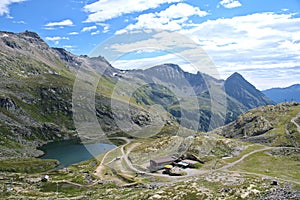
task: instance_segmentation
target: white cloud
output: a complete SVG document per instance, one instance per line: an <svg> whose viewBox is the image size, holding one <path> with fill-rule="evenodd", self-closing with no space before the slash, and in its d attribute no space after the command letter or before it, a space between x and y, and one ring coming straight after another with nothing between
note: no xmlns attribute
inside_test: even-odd
<svg viewBox="0 0 300 200"><path fill-rule="evenodd" d="M63 48L69 51L74 51L76 47L77 46L69 45L64 45Z"/></svg>
<svg viewBox="0 0 300 200"><path fill-rule="evenodd" d="M167 63L171 63L179 65L183 70L194 74L198 72L199 71L206 73L212 72L207 68L203 67L200 68L188 62L182 57L179 56L175 54L167 54L165 55L150 58L146 58L126 60L119 59L113 62L112 63L113 66L117 68L125 70L130 69L146 69L154 66L163 64Z"/></svg>
<svg viewBox="0 0 300 200"><path fill-rule="evenodd" d="M215 69L211 60L199 45L198 45L189 38L179 33L167 31L151 31L147 30L145 31L131 31L123 35L116 35L114 39L104 46L95 50L91 56L95 56L102 55L113 64L113 65L122 69L152 67L150 66L166 63L174 63L179 65L186 70L194 73L199 71L219 77L219 76ZM134 54L129 56L130 60L126 56L131 53Z"/></svg>
<svg viewBox="0 0 300 200"><path fill-rule="evenodd" d="M69 35L78 35L80 33L76 32L70 32Z"/></svg>
<svg viewBox="0 0 300 200"><path fill-rule="evenodd" d="M280 84L284 82L284 77L287 83L299 83L300 69L300 18L295 14L287 13L281 14L270 12L265 13L258 13L230 18L222 18L215 20L209 20L200 24L196 24L191 28L184 28L178 31L178 32L192 39L212 58L216 67L223 78L227 78L231 74L236 71L240 72L260 89L263 89L274 86L274 81L279 80ZM124 53L142 46L146 49L148 47L154 47L165 49L172 46L172 41L178 41L173 35L166 40L162 37L156 36L139 41L138 38L135 42L127 43L121 43L111 46L118 51ZM144 63L154 63L156 58L160 63L173 62L167 57L155 57L151 60L150 58L133 60L134 61L122 60L116 62L117 66L134 66L138 67ZM189 56L190 60L195 60L194 55L199 55L194 53L194 49L189 49L189 44L184 41L179 45L177 42L175 45L181 46L183 50L179 53L185 57ZM188 69L187 64L181 63ZM128 65L124 64L129 61Z"/></svg>
<svg viewBox="0 0 300 200"><path fill-rule="evenodd" d="M56 36L54 37L46 37L46 40L50 41L63 40L69 40L69 38L68 37L64 37Z"/></svg>
<svg viewBox="0 0 300 200"><path fill-rule="evenodd" d="M93 30L97 29L97 26L88 26L90 27L86 27L82 28L81 32L89 32Z"/></svg>
<svg viewBox="0 0 300 200"><path fill-rule="evenodd" d="M124 33L125 32L129 30L144 29L154 29L169 30L173 31L180 30L185 26L186 26L190 25L185 23L189 20L189 17L194 16L202 17L207 15L208 13L206 11L202 11L197 7L195 7L185 3L177 3L179 4L174 4L169 7L166 9L160 12L145 14L140 15L136 18L137 22L135 24L131 24L127 26L124 30L119 30L116 34Z"/></svg>
<svg viewBox="0 0 300 200"><path fill-rule="evenodd" d="M96 31L91 33L91 35L95 35L100 34L100 31L98 30Z"/></svg>
<svg viewBox="0 0 300 200"><path fill-rule="evenodd" d="M156 15L162 18L172 19L188 17L195 15L202 17L207 15L207 12L203 11L201 11L198 7L194 7L188 4L184 3L177 3L179 4L174 4L170 6L170 7L163 11L162 11Z"/></svg>
<svg viewBox="0 0 300 200"><path fill-rule="evenodd" d="M13 21L13 23L20 24L26 24L26 22L22 20L20 21Z"/></svg>
<svg viewBox="0 0 300 200"><path fill-rule="evenodd" d="M98 23L96 24L103 27L103 31L101 32L106 33L109 31L110 25L105 23Z"/></svg>
<svg viewBox="0 0 300 200"><path fill-rule="evenodd" d="M160 56L153 58L134 59L130 60L124 60L120 59L113 62L112 65L120 69L145 69L153 66L158 65L165 63L170 63L183 64L183 61L179 58L174 55L170 54L162 56Z"/></svg>
<svg viewBox="0 0 300 200"><path fill-rule="evenodd" d="M44 38L48 41L50 41L54 42L55 45L58 45L60 40L69 40L69 38L68 37L64 37L56 36L54 37L48 37Z"/></svg>
<svg viewBox="0 0 300 200"><path fill-rule="evenodd" d="M300 56L300 18L296 18L293 14L279 14L268 12L270 13L258 13L245 16L240 16L228 19L224 19L210 20L200 24L189 30L181 31L185 34L194 39L211 57L224 78L232 73L236 71L243 72L249 80L256 80L263 79L262 76L267 72L261 73L255 73L263 70L268 69L274 73L273 79L268 80L264 83L258 82L255 84L262 89L274 85L274 80L278 77L282 78L282 70L299 66ZM299 75L288 69L289 73L288 78L290 82L296 82Z"/></svg>
<svg viewBox="0 0 300 200"><path fill-rule="evenodd" d="M115 0L111 1L107 0L99 0L95 2L90 4L89 4L84 7L85 12L89 13L89 15L85 22L104 22L107 20L122 16L123 14L127 14L131 13L144 11L152 8L156 8L163 4L168 3L180 2L182 0L150 0L152 1L146 0Z"/></svg>
<svg viewBox="0 0 300 200"><path fill-rule="evenodd" d="M149 31L148 33L146 32L138 32L126 35L125 34L125 38L129 39L130 42L125 43L125 42L120 43L116 43L110 46L110 48L117 51L117 52L126 53L133 50L143 50L152 51L156 49L165 49L175 51L177 46L181 49L184 48L186 49L195 47L195 43L191 40L189 38L185 37L182 35L175 32L165 31ZM145 34L147 39L141 40L137 39L144 34Z"/></svg>
<svg viewBox="0 0 300 200"><path fill-rule="evenodd" d="M60 26L73 26L73 22L69 19L64 20L59 22L50 22L45 25L45 27L49 27Z"/></svg>
<svg viewBox="0 0 300 200"><path fill-rule="evenodd" d="M26 1L27 0L1 0L0 3L0 16L5 15L3 14L7 14L9 17L9 6L14 3L18 3Z"/></svg>
<svg viewBox="0 0 300 200"><path fill-rule="evenodd" d="M223 0L219 3L226 8L230 8L228 9L233 8L234 8L242 6L242 4L237 0Z"/></svg>
<svg viewBox="0 0 300 200"><path fill-rule="evenodd" d="M69 48L67 49L73 48L76 46L68 45L64 45L63 48Z"/></svg>

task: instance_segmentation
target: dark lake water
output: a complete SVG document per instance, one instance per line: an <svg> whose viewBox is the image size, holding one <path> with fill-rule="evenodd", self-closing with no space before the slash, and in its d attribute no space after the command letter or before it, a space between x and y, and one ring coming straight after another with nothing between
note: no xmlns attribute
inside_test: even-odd
<svg viewBox="0 0 300 200"><path fill-rule="evenodd" d="M73 164L93 158L93 157L111 149L115 148L117 146L110 144L97 143L93 144L80 144L78 140L67 140L69 141L65 141L55 142L49 143L41 147L40 149L46 153L42 156L39 158L46 159L54 159L58 160L61 164L57 167L60 168L67 167Z"/></svg>

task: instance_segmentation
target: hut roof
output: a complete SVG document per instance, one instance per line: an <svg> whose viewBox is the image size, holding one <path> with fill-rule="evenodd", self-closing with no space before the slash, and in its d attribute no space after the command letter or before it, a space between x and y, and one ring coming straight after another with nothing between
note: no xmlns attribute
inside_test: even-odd
<svg viewBox="0 0 300 200"><path fill-rule="evenodd" d="M177 160L178 158L174 156L170 156L166 157L162 157L153 159L151 160L156 163L160 163L173 162Z"/></svg>

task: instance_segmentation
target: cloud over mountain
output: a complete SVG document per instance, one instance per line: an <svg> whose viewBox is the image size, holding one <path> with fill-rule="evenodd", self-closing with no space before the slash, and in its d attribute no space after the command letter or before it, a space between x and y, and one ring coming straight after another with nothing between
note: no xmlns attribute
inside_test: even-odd
<svg viewBox="0 0 300 200"><path fill-rule="evenodd" d="M179 0L153 0L149 1L145 0L121 0L107 1L99 0L91 4L89 4L85 6L84 7L85 12L89 13L88 18L84 21L87 22L103 22L107 20L119 17L124 14L134 13L135 12L139 12L147 10L151 8L156 8L161 5L167 3L172 3L181 1Z"/></svg>
<svg viewBox="0 0 300 200"><path fill-rule="evenodd" d="M47 27L62 26L73 26L74 25L72 21L69 19L67 19L62 21L56 22L50 22L45 25Z"/></svg>

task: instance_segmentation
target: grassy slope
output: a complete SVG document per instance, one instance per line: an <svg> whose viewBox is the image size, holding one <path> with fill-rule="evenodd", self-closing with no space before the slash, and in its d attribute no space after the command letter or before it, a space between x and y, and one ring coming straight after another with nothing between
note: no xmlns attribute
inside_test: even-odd
<svg viewBox="0 0 300 200"><path fill-rule="evenodd" d="M45 160L33 158L19 158L15 159L11 158L13 159L0 160L0 172L5 172L24 173L38 173L45 172L52 169L58 165L58 162L55 160Z"/></svg>
<svg viewBox="0 0 300 200"><path fill-rule="evenodd" d="M295 125L291 123L291 119L297 115L300 111L300 105L291 103L289 104L279 104L275 106L267 106L253 109L244 114L239 116L237 120L230 124L215 130L211 133L216 133L224 136L230 138L242 138L246 140L253 141L260 143L265 143L274 146L291 146L300 147L300 134L296 129Z"/></svg>
<svg viewBox="0 0 300 200"><path fill-rule="evenodd" d="M259 152L252 155L248 157L242 162L231 168L231 170L235 170L260 174L268 176L276 177L284 179L296 181L300 182L300 172L299 157L299 153L297 154L298 160L294 158L296 157L286 156L281 155L276 156L268 154L268 152L264 151L266 152Z"/></svg>

